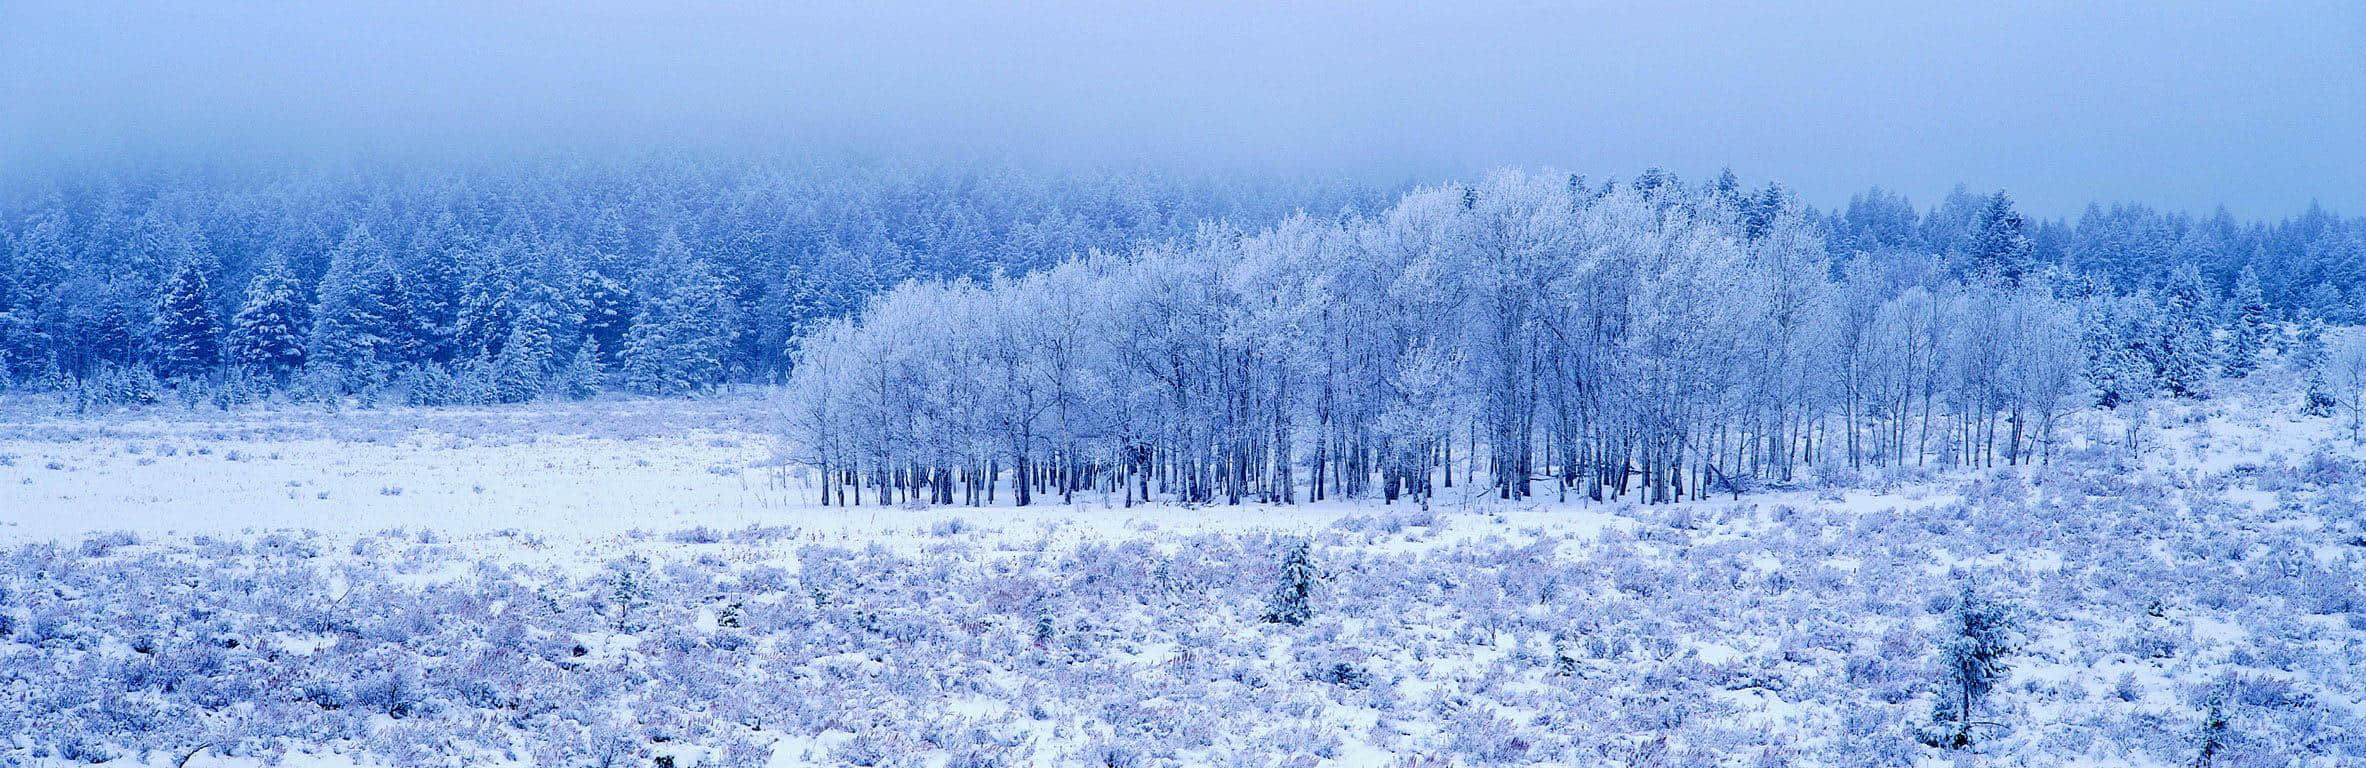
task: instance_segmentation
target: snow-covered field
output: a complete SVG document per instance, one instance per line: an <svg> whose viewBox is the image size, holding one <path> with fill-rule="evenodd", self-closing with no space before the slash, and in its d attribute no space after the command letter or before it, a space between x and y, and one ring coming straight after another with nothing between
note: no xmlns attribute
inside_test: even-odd
<svg viewBox="0 0 2366 768"><path fill-rule="evenodd" d="M722 400L571 403L504 409L295 410L243 413L155 410L80 419L23 407L0 423L0 544L75 540L96 532L126 532L151 538L228 537L300 528L340 541L395 529L425 530L486 556L517 556L508 541L527 533L570 556L683 531L793 526L809 541L912 547L921 533L951 522L1026 536L1080 537L1253 530L1308 533L1363 510L1355 503L1236 507L1135 506L1093 495L1023 507L818 506L810 473L775 460L771 402L749 396ZM1534 509L1487 509L1482 516L1589 532L1614 518L1599 508Z"/></svg>
<svg viewBox="0 0 2366 768"><path fill-rule="evenodd" d="M759 398L614 402L477 410L150 412L78 417L15 402L0 427L0 764L293 765L1952 765L2192 765L2214 704L2225 720L2215 765L2354 765L2366 760L2365 468L2337 421L2291 414L2288 382L2260 382L2205 403L2156 408L2133 451L2116 416L2087 415L2050 466L1971 473L1833 472L1821 484L1677 505L1500 504L1450 493L1439 506L1121 507L1096 498L1028 508L813 507L807 478L772 461L771 404ZM1980 711L1984 738L1966 751L1928 746L1945 623L1963 586L2012 607L2022 626L2007 678ZM1265 621L1283 551L1308 539L1321 577L1304 626Z"/></svg>

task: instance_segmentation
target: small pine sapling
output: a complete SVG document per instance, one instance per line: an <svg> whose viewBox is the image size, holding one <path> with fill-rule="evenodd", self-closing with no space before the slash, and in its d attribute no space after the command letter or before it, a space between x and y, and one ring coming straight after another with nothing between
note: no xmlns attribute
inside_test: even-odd
<svg viewBox="0 0 2366 768"><path fill-rule="evenodd" d="M1265 618L1269 622L1301 625L1313 616L1312 595L1319 575L1312 559L1310 542L1299 541L1294 543L1285 551L1280 568L1278 585Z"/></svg>
<svg viewBox="0 0 2366 768"><path fill-rule="evenodd" d="M1947 623L1940 647L1946 685L1934 707L1934 720L1950 726L1948 732L1931 741L1936 745L1959 750L1972 744L1976 727L2002 727L1999 723L1974 720L1975 712L1984 699L2001 682L2010 668L2005 658L2017 649L2013 637L2019 625L2009 605L1980 595L1968 583L1963 586Z"/></svg>
<svg viewBox="0 0 2366 768"><path fill-rule="evenodd" d="M648 602L648 590L632 567L618 568L615 584L610 599L614 614L613 625L616 631L628 633L641 631L634 614Z"/></svg>
<svg viewBox="0 0 2366 768"><path fill-rule="evenodd" d="M2303 414L2313 417L2324 417L2332 415L2338 403L2330 392L2321 369L2311 367L2307 373L2303 407Z"/></svg>
<svg viewBox="0 0 2366 768"><path fill-rule="evenodd" d="M2229 725L2224 713L2222 699L2214 694L2207 703L2202 724L2199 730L2197 755L2192 764L2195 768L2212 768L2221 753L2226 750Z"/></svg>
<svg viewBox="0 0 2366 768"><path fill-rule="evenodd" d="M1037 649L1048 648L1054 639L1055 635L1055 625L1052 617L1048 613L1039 615L1033 630L1032 643Z"/></svg>

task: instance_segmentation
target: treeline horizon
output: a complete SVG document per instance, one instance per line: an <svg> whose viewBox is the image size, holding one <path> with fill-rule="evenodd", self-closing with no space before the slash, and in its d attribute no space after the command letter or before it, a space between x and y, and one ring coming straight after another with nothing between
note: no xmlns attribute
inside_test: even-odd
<svg viewBox="0 0 2366 768"><path fill-rule="evenodd" d="M911 165L838 159L710 162L674 159L632 163L554 162L415 172L381 166L282 175L255 171L96 177L13 190L0 214L0 389L70 390L98 402L148 402L168 388L202 388L231 401L272 395L425 404L512 402L613 390L677 396L731 383L776 381L785 373L793 340L809 323L850 312L868 296L902 281L1032 271L1072 256L1182 235L1205 219L1269 222L1305 204L1350 208L1385 199L1369 189L1267 178L1226 185L1183 175L1041 172L996 165Z"/></svg>
<svg viewBox="0 0 2366 768"><path fill-rule="evenodd" d="M1175 175L830 161L668 159L636 163L551 162L428 171L376 168L92 175L13 184L0 200L0 389L74 392L90 403L149 403L171 389L203 390L222 403L278 396L426 404L510 402L612 391L685 395L732 383L784 381L800 338L902 282L1031 274L1071 260L1188 242L1207 221L1253 232L1301 210L1321 219L1352 219L1389 206L1403 190L1275 177L1220 180ZM2338 322L2355 322L2366 275L2366 219L2344 219L2316 208L2270 224L2117 205L2093 207L2076 221L2023 222L2033 263L2068 266L2116 294L2161 289L2180 265L2194 268L2212 298L2232 295L2243 267L2255 267L2268 302L2284 319L2301 310ZM1972 224L2005 198L1958 189L1927 209L1877 188L1828 213L1804 207L1777 186L1743 190L1729 174L1693 185L1657 170L1612 186L1706 190L1734 199L1772 196L1815 232L1835 265L1863 254L1961 254L1972 248Z"/></svg>
<svg viewBox="0 0 2366 768"><path fill-rule="evenodd" d="M2205 398L2214 379L2247 377L2276 351L2308 376L2312 412L2353 387L2327 391L2323 320L2316 305L2278 306L2259 266L2197 245L2214 241L2253 255L2304 225L2349 232L2337 219L2223 230L2189 222L2169 263L2143 263L2085 245L2051 251L2004 194L1956 196L1919 218L1900 198L1871 192L1838 216L1818 215L1776 186L1744 189L1727 177L1692 186L1664 174L1597 182L1569 174L1501 171L1478 183L1421 187L1371 215L1297 215L1269 228L1203 225L1191 239L1069 262L1024 276L906 283L804 339L786 398L796 459L821 470L823 503L1019 504L1091 492L1113 502L1290 503L1338 498L1427 501L1459 482L1501 499L1678 500L1784 482L1830 468L2017 465L2049 459L2063 413L2163 396ZM2097 216L2072 242L2125 243L2164 222L2122 209ZM2231 268L2233 286L2221 292L2208 275ZM2343 304L2312 288L2301 300ZM2314 266L2327 276L2359 264Z"/></svg>

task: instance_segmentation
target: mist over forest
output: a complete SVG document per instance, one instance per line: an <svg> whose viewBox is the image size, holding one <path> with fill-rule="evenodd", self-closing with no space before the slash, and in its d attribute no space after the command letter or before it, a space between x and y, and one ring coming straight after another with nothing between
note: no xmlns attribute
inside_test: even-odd
<svg viewBox="0 0 2366 768"><path fill-rule="evenodd" d="M1453 5L1275 6L1214 2L1143 8L1072 0L984 6L960 3L641 4L623 1L486 3L444 0L369 6L157 0L35 1L0 7L0 179L42 170L252 167L376 160L411 166L570 155L631 162L652 153L853 154L937 163L984 161L1232 176L1340 178L1385 185L1470 179L1499 166L1548 167L1629 179L1654 165L1696 180L1731 166L1753 184L1779 180L1825 211L1876 184L1931 206L1955 185L2012 191L2032 219L2076 218L2088 202L2128 202L2204 216L2221 203L2246 222L2291 217L2316 200L2337 211L2366 211L2366 113L2366 22L2349 2L2313 0L2270 5L2031 3L2012 9L1852 0L1809 8L1707 0L1634 6L1494 0Z"/></svg>

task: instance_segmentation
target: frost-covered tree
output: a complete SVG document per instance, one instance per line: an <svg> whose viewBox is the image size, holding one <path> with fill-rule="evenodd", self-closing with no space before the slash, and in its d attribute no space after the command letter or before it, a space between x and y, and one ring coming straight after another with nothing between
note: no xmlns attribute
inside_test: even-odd
<svg viewBox="0 0 2366 768"><path fill-rule="evenodd" d="M2000 191L1991 196L1979 213L1969 251L1967 273L1976 279L1993 280L2009 286L2019 285L2024 278L2035 274L2037 266L2034 244L2029 237L2024 219L2004 192Z"/></svg>
<svg viewBox="0 0 2366 768"><path fill-rule="evenodd" d="M2292 351L2288 359L2293 367L2305 370L2318 368L2323 364L2328 353L2326 337L2327 327L2322 317L2303 307L2294 322L2294 339L2292 343Z"/></svg>
<svg viewBox="0 0 2366 768"><path fill-rule="evenodd" d="M2325 379L2330 398L2345 415L2351 438L2354 443L2366 441L2366 335L2350 334L2334 345L2327 362Z"/></svg>
<svg viewBox="0 0 2366 768"><path fill-rule="evenodd" d="M591 397L598 392L605 372L596 344L588 341L578 345L574 354L556 373L555 389L568 399L579 400Z"/></svg>
<svg viewBox="0 0 2366 768"><path fill-rule="evenodd" d="M624 346L631 319L636 313L634 298L626 283L602 271L586 272L580 291L584 298L583 327L586 344L596 350L597 362L603 365L614 364Z"/></svg>
<svg viewBox="0 0 2366 768"><path fill-rule="evenodd" d="M1997 403L2005 425L2004 453L2007 464L2028 463L2052 446L2051 436L2062 413L2074 407L2074 399L2087 387L2081 376L2087 364L2080 345L2077 307L2052 297L2044 289L2031 285L1998 299L1999 338L2007 350L1995 375L2001 389Z"/></svg>
<svg viewBox="0 0 2366 768"><path fill-rule="evenodd" d="M705 260L691 256L676 238L670 238L661 246L660 267L627 332L619 366L626 385L640 392L678 394L702 391L725 378L734 308L721 277Z"/></svg>
<svg viewBox="0 0 2366 768"><path fill-rule="evenodd" d="M331 256L328 270L321 281L311 329L304 346L308 363L335 370L347 388L367 388L389 380L398 358L392 317L397 314L397 279L388 265L386 251L366 225L348 232Z"/></svg>
<svg viewBox="0 0 2366 768"><path fill-rule="evenodd" d="M220 362L220 342L221 324L215 311L204 269L195 262L178 267L166 281L157 301L155 335L155 353L158 372L169 379L202 375Z"/></svg>
<svg viewBox="0 0 2366 768"><path fill-rule="evenodd" d="M2305 373L2301 412L2305 415L2318 417L2329 416L2338 405L2339 401L2332 392L2322 367L2308 369Z"/></svg>
<svg viewBox="0 0 2366 768"><path fill-rule="evenodd" d="M1276 587L1271 597L1265 617L1265 621L1294 625L1302 624L1313 617L1313 594L1320 575L1313 560L1310 542L1301 540L1292 543L1285 549L1277 570Z"/></svg>
<svg viewBox="0 0 2366 768"><path fill-rule="evenodd" d="M280 381L304 363L303 337L308 326L296 279L279 260L274 259L249 282L243 303L232 318L230 356L233 361L275 381Z"/></svg>
<svg viewBox="0 0 2366 768"><path fill-rule="evenodd" d="M2214 324L2210 319L2210 298L2197 269L2187 265L2174 270L2163 288L2159 304L2159 314L2149 344L2157 380L2172 395L2189 398L2201 398L2217 357L2213 337Z"/></svg>
<svg viewBox="0 0 2366 768"><path fill-rule="evenodd" d="M2301 411L2306 415L2320 417L2331 415L2339 403L2331 388L2327 372L2329 355L2325 323L2312 312L2304 308L2295 322L2296 328L2288 360L2291 367L2298 370L2305 381Z"/></svg>
<svg viewBox="0 0 2366 768"><path fill-rule="evenodd" d="M2195 736L2197 754L2192 764L2193 768L2214 768L2221 754L2227 750L2229 739L2229 722L2226 716L2222 697L2213 694L2204 706L2203 719Z"/></svg>
<svg viewBox="0 0 2366 768"><path fill-rule="evenodd" d="M1968 582L1961 588L1940 639L1940 660L1946 684L1934 706L1934 718L1948 726L1947 732L1937 740L1940 745L1958 750L1974 742L1977 728L1989 724L1975 719L1977 709L2011 669L2007 657L2017 649L2018 621L2010 606L1976 592Z"/></svg>
<svg viewBox="0 0 2366 768"><path fill-rule="evenodd" d="M555 310L544 301L527 301L520 310L494 362L495 397L501 402L515 403L533 400L544 392L559 364L556 335L558 322L554 315Z"/></svg>
<svg viewBox="0 0 2366 768"><path fill-rule="evenodd" d="M463 288L455 313L452 348L455 358L484 360L497 358L515 320L516 310L512 299L516 284L523 279L501 266L488 266L483 273L472 276Z"/></svg>
<svg viewBox="0 0 2366 768"><path fill-rule="evenodd" d="M2081 337L2088 367L2087 379L2096 393L2096 404L2105 408L2116 408L2123 404L2149 396L2154 388L2154 366L2144 355L2140 339L2146 329L2141 321L2151 302L2140 296L2121 300L2098 299L2091 302L2082 322Z"/></svg>
<svg viewBox="0 0 2366 768"><path fill-rule="evenodd" d="M2228 332L2228 343L2223 363L2226 376L2237 378L2244 377L2257 368L2259 357L2267 346L2272 329L2269 307L2255 269L2247 264L2239 275L2231 302L2233 314Z"/></svg>

